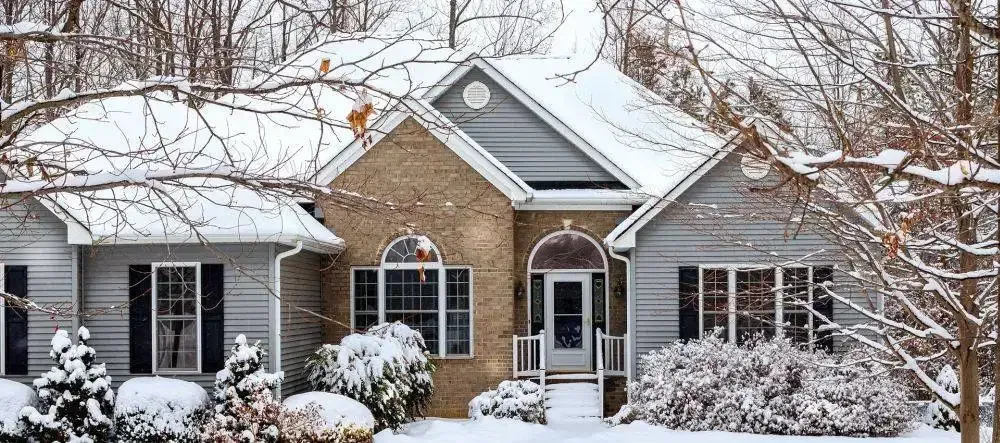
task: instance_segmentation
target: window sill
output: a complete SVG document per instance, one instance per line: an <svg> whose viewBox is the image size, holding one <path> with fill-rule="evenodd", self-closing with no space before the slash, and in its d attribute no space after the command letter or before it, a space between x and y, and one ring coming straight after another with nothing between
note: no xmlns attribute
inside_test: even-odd
<svg viewBox="0 0 1000 443"><path fill-rule="evenodd" d="M476 357L473 355L463 355L459 356L443 356L445 357L437 356L430 356L429 359L432 360L471 360Z"/></svg>
<svg viewBox="0 0 1000 443"><path fill-rule="evenodd" d="M190 375L199 375L204 373L197 370L181 370L179 371L154 371L148 374L131 374L133 375L142 376L140 375L161 376L167 376Z"/></svg>

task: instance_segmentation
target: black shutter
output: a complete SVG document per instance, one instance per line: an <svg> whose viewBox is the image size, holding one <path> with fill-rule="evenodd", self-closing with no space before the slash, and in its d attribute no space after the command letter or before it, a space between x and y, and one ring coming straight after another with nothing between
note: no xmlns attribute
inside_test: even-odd
<svg viewBox="0 0 1000 443"><path fill-rule="evenodd" d="M202 359L202 373L215 373L223 368L225 359L224 326L224 264L201 264L202 317L201 321Z"/></svg>
<svg viewBox="0 0 1000 443"><path fill-rule="evenodd" d="M12 306L6 306L3 313L6 338L5 349L5 370L7 375L26 375L28 371L28 314L26 309ZM28 275L26 266L6 266L4 270L4 291L16 297L27 298L28 294Z"/></svg>
<svg viewBox="0 0 1000 443"><path fill-rule="evenodd" d="M593 329L600 328L605 334L609 333L605 316L606 312L606 302L605 273L592 273L592 309Z"/></svg>
<svg viewBox="0 0 1000 443"><path fill-rule="evenodd" d="M688 340L700 338L699 322L699 268L696 266L684 266L678 268L679 317L679 336L681 340Z"/></svg>
<svg viewBox="0 0 1000 443"><path fill-rule="evenodd" d="M531 277L529 292L530 290L529 298L531 305L531 334L535 335L544 329L545 321L544 274L532 274Z"/></svg>
<svg viewBox="0 0 1000 443"><path fill-rule="evenodd" d="M130 265L129 270L129 332L130 372L134 374L146 374L152 372L152 286L151 265Z"/></svg>
<svg viewBox="0 0 1000 443"><path fill-rule="evenodd" d="M833 281L833 268L830 266L818 266L813 268L813 281L815 285L813 292L813 309L824 316L831 321L834 321L833 310L834 305L832 299L821 286L825 283ZM824 331L815 333L816 348L832 352L833 350L833 337L831 331ZM815 317L813 327L817 328L825 324L821 319Z"/></svg>

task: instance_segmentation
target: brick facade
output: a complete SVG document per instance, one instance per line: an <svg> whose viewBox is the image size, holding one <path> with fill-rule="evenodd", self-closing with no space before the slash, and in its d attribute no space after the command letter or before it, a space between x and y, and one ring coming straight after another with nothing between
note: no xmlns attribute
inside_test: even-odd
<svg viewBox="0 0 1000 443"><path fill-rule="evenodd" d="M377 266L385 247L395 238L410 233L425 234L436 244L446 265L466 265L473 268L474 358L435 359L438 369L434 377L437 392L428 413L433 416L466 417L468 400L511 376L511 335L527 333L528 321L524 291L527 255L542 236L564 226L564 220L571 220L570 227L585 232L600 241L628 212L537 211L515 213L509 199L463 160L411 119L401 124L335 179L330 186L375 197L383 202L394 202L398 207L378 210L351 208L321 201L327 226L346 241L347 247L326 273L324 288L324 314L340 324L329 324L324 331L324 341L335 343L350 331L350 270L352 266ZM610 309L611 333L620 334L624 329L624 267L612 259Z"/></svg>

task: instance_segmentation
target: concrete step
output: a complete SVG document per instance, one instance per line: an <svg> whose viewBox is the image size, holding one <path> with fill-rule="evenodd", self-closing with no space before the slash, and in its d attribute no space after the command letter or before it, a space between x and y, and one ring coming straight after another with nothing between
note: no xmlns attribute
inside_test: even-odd
<svg viewBox="0 0 1000 443"><path fill-rule="evenodd" d="M567 382L555 384L547 384L545 390L545 396L547 411L547 418L550 423L555 422L589 420L600 420L603 410L603 401L600 397L596 383L585 383L579 382L573 383Z"/></svg>

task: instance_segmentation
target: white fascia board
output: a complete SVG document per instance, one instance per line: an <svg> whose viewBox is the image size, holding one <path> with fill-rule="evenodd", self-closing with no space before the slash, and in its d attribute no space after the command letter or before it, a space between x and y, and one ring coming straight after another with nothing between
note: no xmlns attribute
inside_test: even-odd
<svg viewBox="0 0 1000 443"><path fill-rule="evenodd" d="M641 184L623 170L615 163L581 137L538 102L486 61L482 59L475 59L473 64L485 72L490 78L498 83L545 122L552 127L555 131L568 140L590 158L627 186L633 189L641 188Z"/></svg>
<svg viewBox="0 0 1000 443"><path fill-rule="evenodd" d="M67 231L67 244L91 244L93 240L92 234L85 226L72 216L55 202L50 199L43 197L36 197L36 200L66 225Z"/></svg>
<svg viewBox="0 0 1000 443"><path fill-rule="evenodd" d="M248 236L232 235L207 235L203 238L210 243L221 244L221 243L260 244L275 243L293 247L301 240L305 249L313 252L335 254L344 250L346 244L342 241L333 243L321 241L314 238L295 234L282 234L282 235L259 238L250 240ZM179 244L188 244L199 245L203 243L199 238L192 236L174 236L134 238L111 236L98 240L79 244L99 246L132 245Z"/></svg>
<svg viewBox="0 0 1000 443"><path fill-rule="evenodd" d="M738 145L736 141L741 138L737 136L729 140L724 146L662 197L653 197L626 219L612 230L604 240L605 244L617 250L627 250L635 247L635 238L638 231L658 215L668 206L728 156Z"/></svg>
<svg viewBox="0 0 1000 443"><path fill-rule="evenodd" d="M584 190L575 190L572 194L566 195L554 194L543 191L535 191L533 195L529 200L514 204L515 209L522 210L576 210L599 211L632 211L633 207L649 200L648 196L639 193L624 191L620 193L610 194L606 192L596 191L589 193Z"/></svg>

